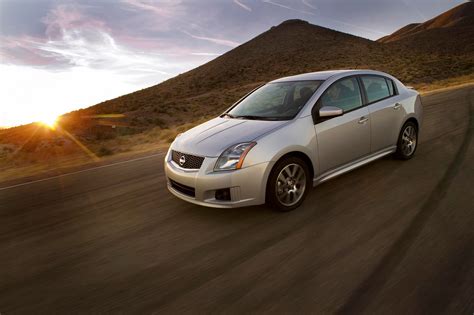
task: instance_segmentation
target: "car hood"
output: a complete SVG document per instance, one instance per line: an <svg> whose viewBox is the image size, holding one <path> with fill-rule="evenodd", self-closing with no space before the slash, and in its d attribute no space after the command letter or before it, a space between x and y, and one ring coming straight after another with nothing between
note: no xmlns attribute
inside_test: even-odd
<svg viewBox="0 0 474 315"><path fill-rule="evenodd" d="M193 154L202 156L215 157L219 156L224 150L234 144L252 141L268 132L288 123L288 121L273 121L251 120L220 118L216 118L191 129L176 138L172 145L172 149L181 152Z"/></svg>

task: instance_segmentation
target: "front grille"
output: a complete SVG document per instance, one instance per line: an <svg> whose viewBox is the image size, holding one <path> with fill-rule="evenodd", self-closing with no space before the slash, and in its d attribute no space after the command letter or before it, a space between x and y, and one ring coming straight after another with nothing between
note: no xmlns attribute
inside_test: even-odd
<svg viewBox="0 0 474 315"><path fill-rule="evenodd" d="M173 188L178 191L184 194L194 198L195 196L195 189L191 187L178 183L170 179L171 180L169 180L172 187Z"/></svg>
<svg viewBox="0 0 474 315"><path fill-rule="evenodd" d="M201 166L204 160L204 157L197 156L189 154L187 154L172 150L172 160L178 165L183 168L188 169L200 169ZM184 159L184 164L183 162Z"/></svg>

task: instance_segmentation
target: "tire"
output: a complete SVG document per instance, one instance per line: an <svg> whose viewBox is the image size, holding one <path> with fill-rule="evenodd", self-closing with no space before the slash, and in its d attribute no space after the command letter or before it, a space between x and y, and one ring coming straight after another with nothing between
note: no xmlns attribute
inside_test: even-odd
<svg viewBox="0 0 474 315"><path fill-rule="evenodd" d="M297 157L289 157L281 160L276 163L271 172L267 183L266 198L267 204L274 210L284 212L293 210L301 205L312 186L312 180L310 177L310 172L308 166L305 161Z"/></svg>
<svg viewBox="0 0 474 315"><path fill-rule="evenodd" d="M407 160L411 159L414 155L416 151L418 143L418 128L416 124L411 121L407 121L403 126L399 135L397 145L397 149L395 153L395 158L402 160Z"/></svg>

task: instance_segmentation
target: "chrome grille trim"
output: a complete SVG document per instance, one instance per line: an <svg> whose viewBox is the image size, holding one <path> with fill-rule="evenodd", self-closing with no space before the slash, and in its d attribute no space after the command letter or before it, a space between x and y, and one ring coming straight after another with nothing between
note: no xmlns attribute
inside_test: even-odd
<svg viewBox="0 0 474 315"><path fill-rule="evenodd" d="M189 154L180 152L178 151L172 150L171 155L172 161L182 168L187 169L200 169L204 160L204 157ZM186 162L182 163L182 160L183 156L185 161Z"/></svg>

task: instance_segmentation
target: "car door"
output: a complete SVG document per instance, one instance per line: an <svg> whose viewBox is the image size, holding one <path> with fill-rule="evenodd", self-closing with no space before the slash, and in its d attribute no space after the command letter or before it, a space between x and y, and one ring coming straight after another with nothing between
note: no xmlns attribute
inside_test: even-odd
<svg viewBox="0 0 474 315"><path fill-rule="evenodd" d="M315 130L318 146L318 156L321 173L338 167L360 158L370 153L370 127L369 112L367 107L363 106L363 100L359 82L356 76L351 76L339 80L332 84L320 97L315 107L316 113L324 106L335 106L343 109L343 115L323 120L316 118Z"/></svg>
<svg viewBox="0 0 474 315"><path fill-rule="evenodd" d="M399 132L399 128L406 113L400 102L394 82L391 79L376 75L360 75L363 91L365 94L371 121L371 152L376 152L395 145L397 141Z"/></svg>

